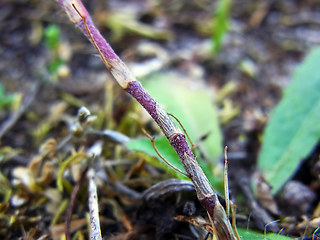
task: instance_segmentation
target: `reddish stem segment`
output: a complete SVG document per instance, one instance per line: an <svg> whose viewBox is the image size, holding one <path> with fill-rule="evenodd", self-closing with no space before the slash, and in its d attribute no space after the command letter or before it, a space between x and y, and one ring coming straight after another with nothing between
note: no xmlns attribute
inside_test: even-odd
<svg viewBox="0 0 320 240"><path fill-rule="evenodd" d="M173 122L169 116L160 106L145 90L138 81L134 81L129 83L127 88L123 89L131 95L145 108L161 129L169 140L170 145L174 148L178 155L189 177L194 183L198 198L205 207L209 214L213 216L215 203L217 197L203 171L198 164L190 148L187 143L184 135L181 131ZM207 209L208 206L211 209Z"/></svg>
<svg viewBox="0 0 320 240"><path fill-rule="evenodd" d="M159 121L156 109L157 109L157 104L155 100L148 94L142 86L139 81L133 81L128 84L127 88L123 89L135 98L147 111L156 122L159 126Z"/></svg>
<svg viewBox="0 0 320 240"><path fill-rule="evenodd" d="M223 208L218 200L217 196L211 185L196 160L186 141L186 139L180 128L176 126L167 113L160 106L145 90L140 83L133 75L127 67L116 54L94 25L90 16L80 0L58 0L61 6L64 8L72 22L81 29L84 34L93 44L99 53L104 63L124 90L134 97L148 112L163 132L168 139L171 145L177 153L189 177L194 184L198 199L205 208L212 222L216 237L220 240L235 240L231 225L227 217Z"/></svg>
<svg viewBox="0 0 320 240"><path fill-rule="evenodd" d="M207 211L213 225L217 239L222 240L236 240L230 223L224 209L220 203L216 194L207 178L197 162L188 144L184 135L181 131L173 122L169 116L151 96L146 91L138 81L128 82L128 87L123 89L134 97L148 112L161 129L168 139L170 144L175 150L179 157L185 169L188 176L194 184L198 199Z"/></svg>

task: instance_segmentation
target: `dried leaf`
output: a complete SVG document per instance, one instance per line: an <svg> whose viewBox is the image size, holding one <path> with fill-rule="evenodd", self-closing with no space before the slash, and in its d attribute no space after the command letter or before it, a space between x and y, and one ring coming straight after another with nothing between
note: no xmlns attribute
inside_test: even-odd
<svg viewBox="0 0 320 240"><path fill-rule="evenodd" d="M65 231L65 223L60 223L62 224L54 224L50 226L50 234L53 240L60 240L63 235L64 237ZM87 220L84 218L82 219L72 220L70 224L70 231L73 232L83 227L87 224Z"/></svg>

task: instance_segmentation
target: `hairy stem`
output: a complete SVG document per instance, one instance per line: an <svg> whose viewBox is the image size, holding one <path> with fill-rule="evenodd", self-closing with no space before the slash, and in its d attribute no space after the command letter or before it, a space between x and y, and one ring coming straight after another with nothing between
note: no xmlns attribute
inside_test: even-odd
<svg viewBox="0 0 320 240"><path fill-rule="evenodd" d="M104 63L122 88L136 99L147 111L158 125L168 139L171 145L177 153L186 171L187 175L193 182L195 187L198 199L207 211L213 225L217 239L222 240L232 240L236 239L233 233L232 228L224 209L218 200L217 195L196 160L191 150L186 141L186 137L179 128L175 124L164 110L146 91L139 82L133 75L127 67L116 54L94 25L92 19L80 0L57 0L67 13L70 19L84 34L92 43L95 47L100 55Z"/></svg>

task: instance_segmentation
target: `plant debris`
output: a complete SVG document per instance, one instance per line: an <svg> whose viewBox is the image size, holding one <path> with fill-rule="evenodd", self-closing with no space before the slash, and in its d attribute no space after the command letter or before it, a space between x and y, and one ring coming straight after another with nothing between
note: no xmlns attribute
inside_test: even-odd
<svg viewBox="0 0 320 240"><path fill-rule="evenodd" d="M130 141L144 142L142 128L156 138L156 145L161 153L161 132L142 109L116 84L91 45L70 23L55 1L13 1L5 0L0 3L0 168L0 239L60 239L65 236L69 239L90 239L90 222L88 200L90 187L86 175L88 170L93 168L97 190L100 226L103 239L210 239L212 228L206 212L197 199L192 182L185 180L160 166L154 155L128 149ZM199 132L196 127L186 130L192 137L198 162L209 168L212 179L223 179L223 145L228 145L229 173L229 188L231 199L237 206L237 224L242 239L280 239L285 238L320 239L320 179L319 175L320 147L318 142L300 165L275 196L267 181L256 171L259 152L271 111L282 98L282 92L291 81L293 71L313 47L319 45L320 37L319 2L311 0L302 1L231 1L230 10L219 20L228 23L215 54L212 45L213 27L219 1L138 1L94 0L84 2L97 26L121 58L147 86L148 80L157 76L169 79L173 89L184 86L192 90L203 84L214 98L205 104L206 108L211 105L216 109L223 143L220 150L208 149L210 138L214 138L216 132ZM189 109L181 104L182 115L177 118L186 126L198 126L187 115ZM209 112L199 102L197 109L203 113ZM212 120L203 115L204 123L211 127ZM217 189L223 189L223 183L217 180Z"/></svg>

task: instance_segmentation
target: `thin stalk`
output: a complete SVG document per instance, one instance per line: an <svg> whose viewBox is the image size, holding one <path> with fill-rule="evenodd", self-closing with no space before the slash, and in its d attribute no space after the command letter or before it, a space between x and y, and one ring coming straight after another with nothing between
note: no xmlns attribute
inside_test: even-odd
<svg viewBox="0 0 320 240"><path fill-rule="evenodd" d="M236 226L236 205L232 202L230 202L232 213L232 225L236 238L239 240L241 239Z"/></svg>
<svg viewBox="0 0 320 240"><path fill-rule="evenodd" d="M224 153L225 160L224 171L224 184L225 196L226 212L227 216L229 217L230 206L229 201L229 191L228 174L228 166L227 149L229 147L225 146Z"/></svg>
<svg viewBox="0 0 320 240"><path fill-rule="evenodd" d="M143 133L149 138L151 142L154 149L160 158L168 165L173 169L178 172L187 177L189 176L178 168L173 165L168 161L163 156L159 151L156 146L155 142L155 138L150 136L150 135L146 130L142 128Z"/></svg>
<svg viewBox="0 0 320 240"><path fill-rule="evenodd" d="M76 198L82 184L84 179L87 172L87 169L85 169L82 173L80 178L79 180L74 187L71 194L69 204L67 208L67 210L65 220L65 236L66 240L71 240L71 233L70 233L72 214L73 208L75 204Z"/></svg>
<svg viewBox="0 0 320 240"><path fill-rule="evenodd" d="M91 168L90 168L87 173L87 177L89 182L88 187L89 208L90 221L91 239L94 240L102 240L99 217L99 210L98 203L97 190L95 176L95 171Z"/></svg>
<svg viewBox="0 0 320 240"><path fill-rule="evenodd" d="M122 88L131 95L144 107L161 129L178 155L186 171L187 176L191 179L194 184L197 196L201 203L206 209L214 227L216 236L218 240L236 240L231 225L224 209L218 199L217 195L196 160L191 150L186 141L186 137L179 128L175 124L164 110L146 91L122 61L116 54L94 25L92 19L80 0L57 0L64 9L68 15L70 19L83 33L92 43L95 47L100 55L104 63Z"/></svg>

